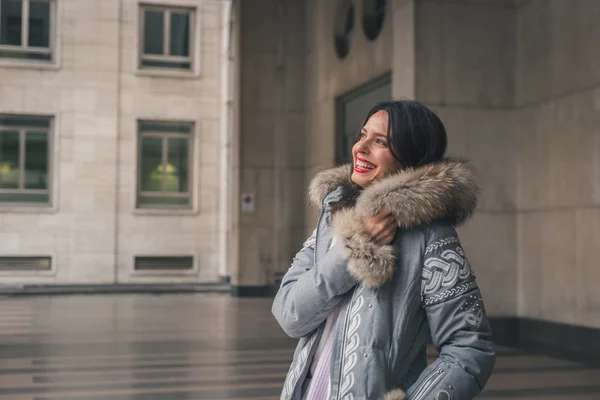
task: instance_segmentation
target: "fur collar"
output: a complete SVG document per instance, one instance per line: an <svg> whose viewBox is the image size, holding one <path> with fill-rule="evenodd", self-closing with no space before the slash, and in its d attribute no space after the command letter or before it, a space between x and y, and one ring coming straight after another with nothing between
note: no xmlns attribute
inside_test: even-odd
<svg viewBox="0 0 600 400"><path fill-rule="evenodd" d="M400 229L408 229L442 219L447 220L454 225L460 225L470 217L476 208L479 189L474 179L474 174L465 161L447 159L437 163L398 172L374 183L360 193L354 208L341 210L334 215L333 224L336 235L344 244L345 251L350 260L348 268L353 275L367 286L373 288L379 287L389 281L393 275L395 264L394 248L390 245L380 246L374 243L362 228L362 217L375 215L384 208L392 210ZM350 179L350 164L320 172L311 182L308 194L311 203L320 208L324 198L339 186L356 187Z"/></svg>

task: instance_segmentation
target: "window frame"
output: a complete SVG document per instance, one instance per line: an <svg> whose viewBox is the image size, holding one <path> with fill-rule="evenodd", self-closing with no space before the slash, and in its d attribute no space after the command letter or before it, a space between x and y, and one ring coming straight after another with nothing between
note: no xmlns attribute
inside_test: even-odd
<svg viewBox="0 0 600 400"><path fill-rule="evenodd" d="M190 211L194 209L194 195L195 191L193 186L195 165L194 150L195 123L190 121L173 121L142 119L137 120L137 147L136 152L137 156L136 167L136 187L135 210L185 210ZM168 139L175 138L181 138L186 139L188 144L187 153L188 174L187 181L187 192L183 193L165 192L166 178L166 168L163 172L162 183L162 190L159 192L150 192L142 190L143 173L142 166L143 155L142 150L142 139L145 137L159 138L162 140L161 159L161 165L166 165L168 158ZM144 132L141 128L143 123L157 123L176 126L189 126L189 133L180 133L165 131L160 131ZM170 204L145 204L141 201L142 197L167 198L189 198L188 205Z"/></svg>
<svg viewBox="0 0 600 400"><path fill-rule="evenodd" d="M48 128L42 128L33 126L21 125L12 127L8 126L0 125L0 132L19 131L19 167L18 176L19 188L15 189L8 189L0 188L0 194L21 194L25 195L29 194L34 195L46 194L49 200L42 202L4 201L0 200L0 208L13 206L24 207L42 207L47 208L53 206L53 180L54 176L53 163L53 142L54 118L47 116L40 116L21 114L0 114L2 118L48 120ZM48 165L47 176L47 189L24 189L25 165L25 138L27 130L32 131L45 133L47 138L47 160Z"/></svg>
<svg viewBox="0 0 600 400"><path fill-rule="evenodd" d="M194 5L165 4L146 2L140 2L138 5L138 44L136 65L138 73L161 73L167 75L171 74L182 75L197 75L198 56L199 50L196 43L199 40L197 36L200 30L198 23L197 9ZM170 27L171 19L170 17L173 12L189 14L189 56L175 56L169 55L170 41ZM163 55L144 54L144 44L145 12L146 10L159 12L163 12ZM143 66L143 61L151 61L179 63L190 63L190 69L148 66Z"/></svg>
<svg viewBox="0 0 600 400"><path fill-rule="evenodd" d="M20 65L26 64L43 65L54 65L56 60L57 46L56 42L57 12L57 7L56 0L35 0L33 1L48 3L50 7L49 24L49 48L33 46L29 46L29 5L32 0L22 0L21 33L21 46L0 44L0 51L19 54L49 54L50 58L46 60L41 60L21 58L11 57L0 57L1 64L8 63L14 63Z"/></svg>

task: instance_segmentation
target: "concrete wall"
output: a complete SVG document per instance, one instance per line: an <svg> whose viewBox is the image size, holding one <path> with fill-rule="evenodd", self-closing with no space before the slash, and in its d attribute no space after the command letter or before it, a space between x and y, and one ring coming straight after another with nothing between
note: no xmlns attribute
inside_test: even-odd
<svg viewBox="0 0 600 400"><path fill-rule="evenodd" d="M468 158L477 171L483 192L475 217L459 231L463 244L478 277L478 282L484 296L488 312L492 315L516 315L518 296L517 287L516 192L515 188L517 155L515 139L514 111L515 7L510 1L455 1L423 0L417 2L415 11L416 63L416 99L432 108L444 122L449 136L449 155Z"/></svg>
<svg viewBox="0 0 600 400"><path fill-rule="evenodd" d="M600 270L597 255L600 232L600 56L596 46L600 38L600 2L580 0L532 0L520 3L517 15L517 56L516 70L517 136L516 147L518 156L516 190L518 213L519 315L559 322L600 327L600 295L596 287L600 279Z"/></svg>
<svg viewBox="0 0 600 400"><path fill-rule="evenodd" d="M189 78L174 78L139 76L134 72L137 50L137 0L108 0L98 1L62 0L57 2L58 65L52 68L8 67L0 62L0 113L45 114L55 117L53 167L54 208L7 207L0 205L0 255L53 255L53 272L2 272L2 284L68 284L128 282L194 282L217 279L217 181L219 74L219 45L220 1L164 0L161 4L196 5L201 28L200 76ZM136 122L137 118L193 120L196 125L196 178L198 206L194 213L156 213L135 211ZM133 256L158 254L196 254L200 270L190 275L163 277L136 277L133 273Z"/></svg>
<svg viewBox="0 0 600 400"><path fill-rule="evenodd" d="M266 0L260 2L260 8L255 3L242 1L238 2L240 16L239 49L240 70L239 139L239 194L250 193L255 196L255 208L253 212L240 214L238 223L233 232L239 249L238 262L232 265L232 284L236 286L266 286L274 281L276 272L286 271L299 243L299 234L304 228L303 192L305 187L306 119L306 71L305 2L294 0ZM238 197L235 201L236 208L241 205Z"/></svg>

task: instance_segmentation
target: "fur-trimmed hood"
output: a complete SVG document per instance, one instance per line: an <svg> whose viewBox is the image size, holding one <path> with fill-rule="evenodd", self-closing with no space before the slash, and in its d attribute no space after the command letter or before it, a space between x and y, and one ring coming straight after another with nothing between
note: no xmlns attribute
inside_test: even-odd
<svg viewBox="0 0 600 400"><path fill-rule="evenodd" d="M348 270L368 287L377 288L390 281L396 264L393 245L378 246L363 230L362 217L375 215L385 208L390 209L395 217L400 229L408 229L438 220L446 220L456 226L465 222L472 214L476 207L479 190L474 178L474 173L465 161L447 159L436 163L401 171L374 183L360 192L354 207L337 212L333 219L333 226L337 237L344 245L344 250L350 259ZM308 193L309 201L319 209L325 197L339 186L357 187L351 180L351 171L350 164L320 172L311 182Z"/></svg>

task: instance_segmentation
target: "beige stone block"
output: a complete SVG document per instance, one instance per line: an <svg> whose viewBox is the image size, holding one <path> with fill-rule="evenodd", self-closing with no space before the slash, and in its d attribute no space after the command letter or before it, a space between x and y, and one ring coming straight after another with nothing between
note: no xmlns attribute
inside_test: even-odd
<svg viewBox="0 0 600 400"><path fill-rule="evenodd" d="M517 260L516 219L514 213L495 213L477 212L471 221L459 230L462 245L477 277L477 281L482 293L486 308L490 315L516 315L518 300L517 271Z"/></svg>
<svg viewBox="0 0 600 400"><path fill-rule="evenodd" d="M218 202L219 200L219 195L217 189L212 188L208 188L204 189L201 185L198 196L198 212L201 214L214 214L218 212L219 206Z"/></svg>
<svg viewBox="0 0 600 400"><path fill-rule="evenodd" d="M75 162L75 169L76 167L74 178L76 183L83 186L98 187L109 187L114 185L116 176L115 173L115 165L104 163L104 165L98 163L94 161Z"/></svg>
<svg viewBox="0 0 600 400"><path fill-rule="evenodd" d="M20 250L19 248L19 244L21 236L19 233L11 232L6 232L3 227L3 232L0 232L0 254L7 255L18 255Z"/></svg>
<svg viewBox="0 0 600 400"><path fill-rule="evenodd" d="M197 276L198 281L207 282L214 282L219 279L218 256L216 253L201 253L197 258L196 262L198 267L198 271Z"/></svg>
<svg viewBox="0 0 600 400"><path fill-rule="evenodd" d="M73 232L70 233L71 247L73 253L109 253L114 252L114 237L112 232L92 231Z"/></svg>
<svg viewBox="0 0 600 400"><path fill-rule="evenodd" d="M598 259L598 246L600 242L600 208L596 208L582 209L576 212L576 260L577 267L574 271L570 265L570 270L571 274L576 274L578 303L581 313L600 313L600 295L597 289L597 283L600 282L600 271ZM587 325L586 319L580 319L577 323Z"/></svg>
<svg viewBox="0 0 600 400"><path fill-rule="evenodd" d="M518 291L519 295L518 312L518 316L522 317L539 318L543 317L542 306L542 289L546 272L542 260L545 244L542 236L544 215L541 213L517 213L518 273Z"/></svg>
<svg viewBox="0 0 600 400"><path fill-rule="evenodd" d="M62 41L66 44L95 45L118 46L119 26L120 24L118 20L98 20L77 16L74 18L69 18L63 21L61 25Z"/></svg>
<svg viewBox="0 0 600 400"><path fill-rule="evenodd" d="M274 179L273 171L269 169L258 169L246 168L240 172L240 196L244 193L249 193L254 194L255 200L255 209L253 213L241 213L239 222L241 227L262 227L271 225L273 219ZM235 207L240 207L241 199L234 199L234 203Z"/></svg>
<svg viewBox="0 0 600 400"><path fill-rule="evenodd" d="M102 212L109 213L114 213L116 209L115 203L116 195L116 188L114 185L115 184L104 187L100 187L94 192L94 196L95 212L102 213Z"/></svg>
<svg viewBox="0 0 600 400"><path fill-rule="evenodd" d="M42 231L34 229L28 230L30 231L20 233L19 246L19 253L24 254L51 255L54 253L56 242L56 234L51 231Z"/></svg>
<svg viewBox="0 0 600 400"><path fill-rule="evenodd" d="M240 255L241 265L237 277L234 273L232 277L232 283L235 285L265 285L271 283L273 275L276 270L273 263L272 242L272 231L268 228L241 228L239 237Z"/></svg>
<svg viewBox="0 0 600 400"><path fill-rule="evenodd" d="M52 115L58 113L60 109L60 91L52 88L40 88L28 87L23 94L23 108L26 114L31 112L48 114Z"/></svg>
<svg viewBox="0 0 600 400"><path fill-rule="evenodd" d="M121 23L136 23L138 19L139 11L138 4L134 2L123 2L121 16Z"/></svg>
<svg viewBox="0 0 600 400"><path fill-rule="evenodd" d="M128 140L133 141L137 136L137 119L132 115L122 115L119 122L119 140Z"/></svg>
<svg viewBox="0 0 600 400"><path fill-rule="evenodd" d="M200 99L189 96L168 95L166 99L166 117L174 119L191 119L197 114L200 107Z"/></svg>
<svg viewBox="0 0 600 400"><path fill-rule="evenodd" d="M306 97L306 55L294 56L288 55L285 59L284 71L283 73L284 77L283 100L280 104L283 103L286 110L292 110L294 111L305 110L307 106Z"/></svg>
<svg viewBox="0 0 600 400"><path fill-rule="evenodd" d="M286 53L291 54L296 54L303 55L306 51L306 31L311 27L310 22L306 20L307 2L303 1L288 0L283 3L283 18L279 21L280 25L283 29L282 36L284 43L283 48Z"/></svg>
<svg viewBox="0 0 600 400"><path fill-rule="evenodd" d="M71 218L70 225L72 232L87 232L92 231L99 232L103 232L110 235L113 235L115 220L114 213L102 212L94 212L85 214L75 213L70 215Z"/></svg>
<svg viewBox="0 0 600 400"><path fill-rule="evenodd" d="M416 99L424 103L440 104L443 100L443 93L444 53L443 42L444 44L443 25L444 17L441 3L428 1L421 1L416 3L416 10L415 14L416 24L416 45L415 43L416 59Z"/></svg>
<svg viewBox="0 0 600 400"><path fill-rule="evenodd" d="M204 214L183 217L181 221L181 231L198 234L199 239L200 238L210 237L214 242L216 247L216 233L218 232L219 224L219 215L216 213L208 213ZM211 233L208 235L205 233Z"/></svg>
<svg viewBox="0 0 600 400"><path fill-rule="evenodd" d="M310 150L307 159L307 166L333 166L335 158L335 120L333 111L334 109L332 98L330 101L318 104L313 110L313 118L309 123L307 131L309 132L308 137L309 141L306 148Z"/></svg>
<svg viewBox="0 0 600 400"><path fill-rule="evenodd" d="M64 231L70 228L71 214L64 212L57 212L59 213L47 214L39 214L39 229L46 231L51 231L55 232Z"/></svg>
<svg viewBox="0 0 600 400"><path fill-rule="evenodd" d="M71 185L62 187L60 198L61 202L60 209L69 212L95 212L95 195L93 191L93 186L79 184L76 188Z"/></svg>
<svg viewBox="0 0 600 400"><path fill-rule="evenodd" d="M306 128L307 124L306 118L306 114L299 112L287 112L284 117L284 125L281 130L277 130L279 137L278 139L281 144L281 150L279 150L280 164L287 167L303 167L306 163L306 159L308 135Z"/></svg>
<svg viewBox="0 0 600 400"><path fill-rule="evenodd" d="M117 21L119 17L119 1L115 0L89 1L68 0L61 2L60 6L63 19L70 21L79 18L86 20L109 20ZM135 8L135 3L125 1L123 8Z"/></svg>
<svg viewBox="0 0 600 400"><path fill-rule="evenodd" d="M282 92L280 87L283 83L281 76L277 71L277 58L275 54L267 54L253 53L247 57L243 57L244 63L241 73L241 104L242 108L259 109L267 109L272 110L281 106L281 100L278 94Z"/></svg>
<svg viewBox="0 0 600 400"><path fill-rule="evenodd" d="M248 53L264 54L268 53L275 54L277 51L277 41L273 39L273 35L277 32L281 23L281 19L278 14L278 4L273 0L265 0L261 3L261 7L257 7L249 3L245 4L240 4L240 10L243 21L241 25L240 34L243 39L241 41L241 48L243 56Z"/></svg>
<svg viewBox="0 0 600 400"><path fill-rule="evenodd" d="M513 115L511 111L490 110L483 110L471 109L466 112L467 155L476 169L483 192L480 201L480 209L488 211L497 210L514 210L516 206L516 196L515 183L517 171L516 167L517 161L516 141L513 120Z"/></svg>
<svg viewBox="0 0 600 400"><path fill-rule="evenodd" d="M447 154L457 157L469 157L467 142L468 138L467 129L467 120L468 110L460 107L455 107L433 106L431 109L440 119L444 125L447 133L448 143Z"/></svg>
<svg viewBox="0 0 600 400"><path fill-rule="evenodd" d="M110 253L106 253L84 252L78 251L70 254L69 279L71 283L85 283L90 284L115 283L115 256Z"/></svg>
<svg viewBox="0 0 600 400"><path fill-rule="evenodd" d="M521 278L520 289L522 296L521 315L527 317L540 318L570 323L576 323L576 313L572 312L578 308L578 291L575 274L577 255L577 247L576 243L577 231L575 212L571 211L552 211L554 212L525 213L519 214L519 251L520 255L519 268Z"/></svg>
<svg viewBox="0 0 600 400"><path fill-rule="evenodd" d="M600 81L600 56L594 51L592 43L596 43L600 38L600 28L596 22L600 16L600 10L597 5L591 6L589 2L579 0L574 2L548 1L548 12L550 20L550 32L552 76L551 86L556 97L595 85Z"/></svg>
<svg viewBox="0 0 600 400"><path fill-rule="evenodd" d="M280 219L286 221L282 225L287 228L302 228L305 223L305 216L307 207L306 194L308 184L306 178L304 169L286 169L282 171L281 182L281 189L282 197L280 207L282 215Z"/></svg>
<svg viewBox="0 0 600 400"><path fill-rule="evenodd" d="M551 96L552 91L551 78L552 63L550 58L551 52L551 43L550 32L553 28L549 16L548 0L532 0L524 3L518 10L516 14L516 27L517 31L516 50L516 76L515 95L517 104L527 104L547 99Z"/></svg>
<svg viewBox="0 0 600 400"><path fill-rule="evenodd" d="M111 79L116 81L116 77L118 70L119 51L118 47L111 45L71 44L63 46L64 50L64 56L62 67L66 70L77 70L110 72L115 76Z"/></svg>
<svg viewBox="0 0 600 400"><path fill-rule="evenodd" d="M203 168L209 166L215 167L219 167L220 155L220 151L219 144L215 142L202 142L198 144L199 151L197 155L200 167Z"/></svg>
<svg viewBox="0 0 600 400"><path fill-rule="evenodd" d="M588 205L594 203L597 172L595 168L598 150L597 127L600 122L600 117L593 107L593 92L585 92L575 96L567 97L551 103L540 106L530 111L520 111L519 121L532 119L535 131L522 132L518 135L519 161L519 205L525 209L535 209L539 207L570 207ZM521 129L531 129L527 125Z"/></svg>
<svg viewBox="0 0 600 400"><path fill-rule="evenodd" d="M130 235L132 250L134 255L183 255L194 254L196 241L194 234L182 233L177 233L171 232L166 234L158 232L139 232Z"/></svg>
<svg viewBox="0 0 600 400"><path fill-rule="evenodd" d="M116 115L114 116L99 116L87 114L74 114L73 117L72 123L74 135L77 137L99 137L108 139L109 138L116 138L118 128Z"/></svg>
<svg viewBox="0 0 600 400"><path fill-rule="evenodd" d="M206 79L217 82L220 76L221 70L222 69L221 64L220 56L216 53L205 53L203 52L200 58L200 73L201 79ZM213 97L217 97L218 95L216 91L213 91Z"/></svg>
<svg viewBox="0 0 600 400"><path fill-rule="evenodd" d="M20 86L10 86L2 85L2 91L0 91L0 108L3 112L12 111L17 112L23 110L24 106L24 102L25 92L24 88Z"/></svg>
<svg viewBox="0 0 600 400"><path fill-rule="evenodd" d="M37 230L39 225L40 218L40 214L5 213L3 220L2 227L3 230L13 232L29 232Z"/></svg>
<svg viewBox="0 0 600 400"><path fill-rule="evenodd" d="M551 177L548 173L548 166L549 142L546 138L553 125L553 119L554 111L553 104L545 106L525 109L517 112L517 141L518 161L517 182L518 204L520 209L535 209L548 206L549 202L547 189L551 183Z"/></svg>
<svg viewBox="0 0 600 400"><path fill-rule="evenodd" d="M242 112L242 129L240 133L240 158L242 165L247 167L266 168L271 168L274 164L274 155L276 139L276 122L273 117L273 114L268 112L257 112L256 110L244 109Z"/></svg>
<svg viewBox="0 0 600 400"><path fill-rule="evenodd" d="M443 3L443 14L445 19L443 36L445 40L444 77L445 102L449 104L499 106L509 106L513 103L514 91L515 29L514 12L512 8L451 3Z"/></svg>
<svg viewBox="0 0 600 400"><path fill-rule="evenodd" d="M97 116L115 116L117 113L118 98L116 90L110 88L106 90L74 90L73 93L74 111L80 113L91 114Z"/></svg>

